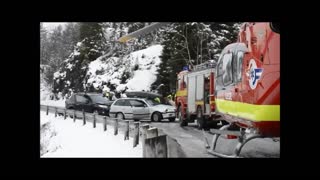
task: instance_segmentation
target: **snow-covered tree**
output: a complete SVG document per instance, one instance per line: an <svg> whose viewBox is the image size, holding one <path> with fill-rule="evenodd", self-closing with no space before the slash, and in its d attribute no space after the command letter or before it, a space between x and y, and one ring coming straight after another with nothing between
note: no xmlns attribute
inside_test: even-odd
<svg viewBox="0 0 320 180"><path fill-rule="evenodd" d="M55 73L55 77L54 90L57 92L62 92L63 96L70 88L77 92L87 90L87 78L88 80L87 72L89 63L95 60L99 57L104 54L105 46L105 39L101 23L80 23L80 31L79 35L81 40L76 46L74 50L71 54L68 59L65 60L62 67L59 71Z"/></svg>
<svg viewBox="0 0 320 180"><path fill-rule="evenodd" d="M67 23L65 26L64 30L62 34L62 43L64 51L63 54L63 60L64 60L69 57L69 56L73 51L75 46L80 40L80 29L79 31L80 25L77 23Z"/></svg>
<svg viewBox="0 0 320 180"><path fill-rule="evenodd" d="M51 32L47 32L40 23L40 37L41 43L40 56L41 64L48 65L47 71L45 73L45 79L49 85L53 85L53 75L61 66L63 61L70 55L73 50L75 45L79 40L79 25L76 23L68 23L64 28L60 25Z"/></svg>
<svg viewBox="0 0 320 180"><path fill-rule="evenodd" d="M213 22L215 23L208 23L213 33L210 36L209 48L210 58L216 60L218 60L220 54L224 47L231 43L236 42L240 28L241 23L237 22L233 22L219 23Z"/></svg>

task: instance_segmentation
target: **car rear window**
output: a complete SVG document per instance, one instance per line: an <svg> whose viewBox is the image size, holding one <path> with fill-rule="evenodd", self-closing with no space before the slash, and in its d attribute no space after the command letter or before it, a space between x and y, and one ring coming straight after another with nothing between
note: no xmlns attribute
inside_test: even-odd
<svg viewBox="0 0 320 180"><path fill-rule="evenodd" d="M141 101L137 100L130 100L130 104L135 107L144 107L145 103Z"/></svg>
<svg viewBox="0 0 320 180"><path fill-rule="evenodd" d="M86 102L86 98L81 95L76 95L76 101L81 103L85 103Z"/></svg>
<svg viewBox="0 0 320 180"><path fill-rule="evenodd" d="M131 106L130 102L128 101L130 100L124 100L124 106Z"/></svg>
<svg viewBox="0 0 320 180"><path fill-rule="evenodd" d="M125 100L121 99L121 100L116 101L114 105L119 106L131 106L128 100Z"/></svg>
<svg viewBox="0 0 320 180"><path fill-rule="evenodd" d="M124 106L124 100L117 100L114 105L119 106Z"/></svg>
<svg viewBox="0 0 320 180"><path fill-rule="evenodd" d="M93 102L97 103L101 102L102 103L106 103L109 101L101 95L90 95L90 97Z"/></svg>

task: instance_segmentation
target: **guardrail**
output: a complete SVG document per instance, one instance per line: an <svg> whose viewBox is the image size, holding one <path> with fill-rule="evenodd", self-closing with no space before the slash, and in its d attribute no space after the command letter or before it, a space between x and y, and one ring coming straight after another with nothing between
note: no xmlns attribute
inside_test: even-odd
<svg viewBox="0 0 320 180"><path fill-rule="evenodd" d="M74 123L79 117L83 121L83 125L87 125L87 122L91 122L94 129L97 123L103 123L103 132L108 130L107 126L109 125L113 126L114 131L114 135L118 135L119 128L123 132L124 136L124 140L129 140L129 136L133 138L133 147L136 147L139 143L139 138L141 135L141 139L143 151L143 157L175 157L179 156L181 157L185 157L185 155L177 152L177 145L171 142L176 142L176 140L163 133L159 137L159 132L157 128L145 123L141 122L136 122L133 120L124 120L116 118L111 118L109 117L83 111L72 110L60 107L50 106L44 105L40 105L40 110L46 111L46 116L50 112L55 114L55 118L59 115L63 115L65 120L68 115L73 119Z"/></svg>

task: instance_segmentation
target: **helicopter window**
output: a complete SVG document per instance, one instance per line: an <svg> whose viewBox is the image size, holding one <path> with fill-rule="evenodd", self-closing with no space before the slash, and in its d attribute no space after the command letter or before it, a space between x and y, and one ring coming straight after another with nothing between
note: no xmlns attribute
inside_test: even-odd
<svg viewBox="0 0 320 180"><path fill-rule="evenodd" d="M237 63L238 59L236 58L239 58L235 55L234 57L233 55L232 66L232 77L233 75L232 79L235 81L233 82L237 82L237 73L238 75L237 67Z"/></svg>
<svg viewBox="0 0 320 180"><path fill-rule="evenodd" d="M242 65L244 53L241 51L240 51L237 53L236 70L237 68L236 73L236 79L238 82L241 81L242 71Z"/></svg>
<svg viewBox="0 0 320 180"><path fill-rule="evenodd" d="M232 55L233 54L229 53L223 56L223 66L222 64L223 72L223 82L224 86L226 86L232 83Z"/></svg>

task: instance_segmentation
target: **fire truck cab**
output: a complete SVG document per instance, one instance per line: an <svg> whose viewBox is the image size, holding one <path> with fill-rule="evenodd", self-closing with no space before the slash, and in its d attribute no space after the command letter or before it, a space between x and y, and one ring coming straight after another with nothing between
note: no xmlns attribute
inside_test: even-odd
<svg viewBox="0 0 320 180"><path fill-rule="evenodd" d="M188 70L184 70L178 74L177 86L176 103L179 121L181 126L185 126L188 125L188 122L194 122L197 118L197 124L200 129L204 127L207 120L211 119L215 114L214 88L214 77L216 62L212 60L203 63L195 66L192 71Z"/></svg>

